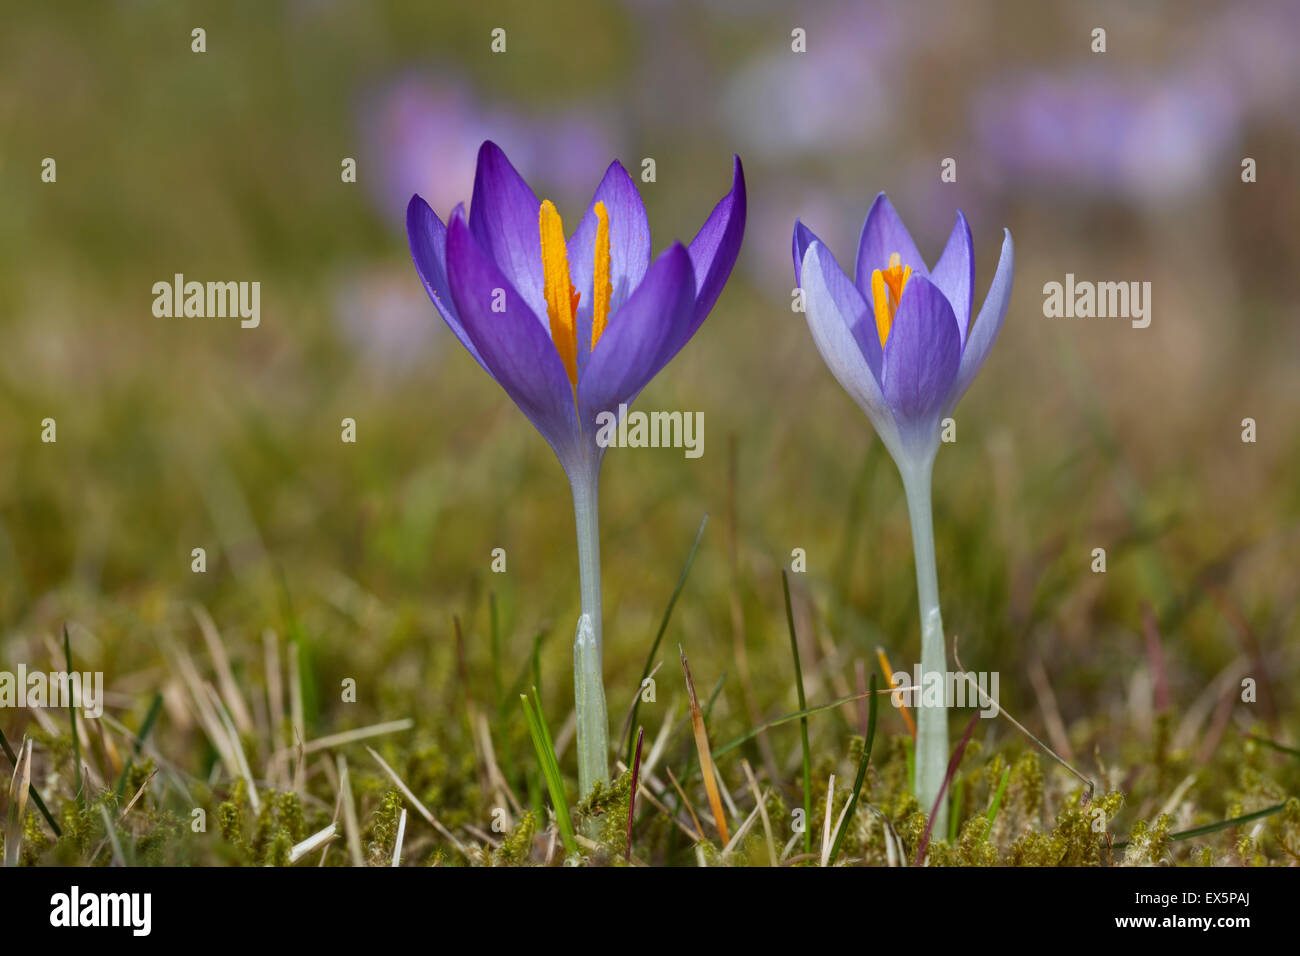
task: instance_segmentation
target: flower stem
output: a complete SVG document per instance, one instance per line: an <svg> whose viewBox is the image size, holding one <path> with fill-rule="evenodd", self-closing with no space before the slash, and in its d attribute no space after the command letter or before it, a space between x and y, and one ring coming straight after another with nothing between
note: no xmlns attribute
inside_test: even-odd
<svg viewBox="0 0 1300 956"><path fill-rule="evenodd" d="M947 684L946 647L939 600L932 514L931 480L933 457L915 467L901 469L912 532L922 633L921 682L915 696L917 727L914 790L924 812L929 813L941 790L949 757L946 701L944 695ZM945 800L935 811L934 825L941 834L947 832L947 804ZM938 703L933 698L931 688L938 688Z"/></svg>
<svg viewBox="0 0 1300 956"><path fill-rule="evenodd" d="M586 799L596 784L608 781L608 723L603 682L602 653L602 622L597 477L577 479L572 484L577 535L581 600L581 612L574 641L574 672L576 727L580 799Z"/></svg>

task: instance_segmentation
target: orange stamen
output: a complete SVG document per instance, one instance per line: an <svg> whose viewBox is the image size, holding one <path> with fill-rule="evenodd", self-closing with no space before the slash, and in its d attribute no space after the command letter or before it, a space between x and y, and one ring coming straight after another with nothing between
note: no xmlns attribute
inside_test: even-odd
<svg viewBox="0 0 1300 956"><path fill-rule="evenodd" d="M886 270L873 270L871 286L874 310L878 334L883 349L897 312L903 291L911 275L911 266L902 266L900 253L891 254Z"/></svg>
<svg viewBox="0 0 1300 956"><path fill-rule="evenodd" d="M591 347L593 352L606 327L612 294L612 287L610 267L610 243L608 214L603 202L596 202L594 208L597 218L597 229L594 254L592 332Z"/></svg>
<svg viewBox="0 0 1300 956"><path fill-rule="evenodd" d="M540 205L539 226L545 297L552 341L564 364L570 380L575 387L577 382L575 314L579 297L571 282L567 260L567 249L562 221L553 203L548 199Z"/></svg>

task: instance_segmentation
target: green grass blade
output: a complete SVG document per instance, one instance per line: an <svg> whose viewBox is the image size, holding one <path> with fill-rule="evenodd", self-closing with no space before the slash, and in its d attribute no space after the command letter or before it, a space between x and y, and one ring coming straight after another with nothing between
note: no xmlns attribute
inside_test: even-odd
<svg viewBox="0 0 1300 956"><path fill-rule="evenodd" d="M127 866L127 861L115 826L105 805L100 804L99 809L104 824L106 835L110 845L114 861L120 866Z"/></svg>
<svg viewBox="0 0 1300 956"><path fill-rule="evenodd" d="M800 717L804 791L804 819L805 853L812 853L811 810L811 764L807 716ZM795 671L797 695L800 710L805 711L807 707L803 683L800 657L798 648L787 572L783 568L782 577L785 607Z"/></svg>
<svg viewBox="0 0 1300 956"><path fill-rule="evenodd" d="M668 626L676 603L685 585L695 559L709 516L706 512L702 519L684 565L667 605L638 682L638 688L635 699L624 729L627 740L626 752L627 756L625 763L631 764L635 743L635 731L641 698L640 688L653 668L654 659Z"/></svg>
<svg viewBox="0 0 1300 956"><path fill-rule="evenodd" d="M1000 807L1009 779L1012 767L1008 766L1004 771L986 817L987 823L984 833L981 837L979 842L984 842L991 831L999 811Z"/></svg>
<svg viewBox="0 0 1300 956"><path fill-rule="evenodd" d="M959 776L955 781L952 787L951 804L948 822L948 840L949 844L955 844L958 832L958 825L963 801L966 779Z"/></svg>
<svg viewBox="0 0 1300 956"><path fill-rule="evenodd" d="M287 641L297 647L298 661L298 680L303 712L304 733L317 723L320 713L320 694L314 660L314 651L310 638L296 615L288 585L287 577L282 567L277 566L276 570L281 602L282 613Z"/></svg>
<svg viewBox="0 0 1300 956"><path fill-rule="evenodd" d="M832 701L783 715L766 722L721 746L712 749L713 755L717 757L740 746L766 731L784 724L836 708L855 701L893 691L883 690L873 694L869 693L849 695Z"/></svg>
<svg viewBox="0 0 1300 956"><path fill-rule="evenodd" d="M865 778L873 746L877 723L877 711L876 676L873 672L870 679L869 692L870 696L868 726L863 750L848 807L837 831L829 857L829 865L833 866L836 860L847 830L853 818Z"/></svg>
<svg viewBox="0 0 1300 956"><path fill-rule="evenodd" d="M81 751L74 703L70 698L68 704L73 743L75 767L76 797L79 807L84 810L85 806L85 798L82 775L81 760ZM69 679L73 671L68 630L65 622L63 629L63 639L67 672Z"/></svg>
<svg viewBox="0 0 1300 956"><path fill-rule="evenodd" d="M123 795L126 782L134 761L140 754L145 740L149 734L160 710L163 702L162 693L155 693L154 697L138 732L132 752L128 757L115 789L115 793L119 798Z"/></svg>
<svg viewBox="0 0 1300 956"><path fill-rule="evenodd" d="M1253 734L1246 734L1245 737L1272 749L1276 751L1296 757L1300 757L1300 749L1289 747L1264 737Z"/></svg>
<svg viewBox="0 0 1300 956"><path fill-rule="evenodd" d="M1285 809L1286 803L1279 803L1264 809L1226 820L1193 828L1168 835L1170 840L1177 840L1188 839L1206 835L1234 826L1270 816ZM1112 849L1122 849L1129 845L1129 840L1113 842Z"/></svg>
<svg viewBox="0 0 1300 956"><path fill-rule="evenodd" d="M563 783L549 732L539 704L535 707L526 694L520 696L534 747L551 799L562 841L568 853L576 854L578 849L570 816Z"/></svg>

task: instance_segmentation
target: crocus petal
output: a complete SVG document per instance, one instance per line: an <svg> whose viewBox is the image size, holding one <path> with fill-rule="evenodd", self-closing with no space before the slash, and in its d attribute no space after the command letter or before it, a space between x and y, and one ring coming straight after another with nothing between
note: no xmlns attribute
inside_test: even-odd
<svg viewBox="0 0 1300 956"><path fill-rule="evenodd" d="M961 343L952 307L942 292L924 277L912 276L904 291L884 349L883 391L903 434L905 443L913 453L938 445L937 424L955 378L961 357Z"/></svg>
<svg viewBox="0 0 1300 956"><path fill-rule="evenodd" d="M567 468L577 447L577 420L572 389L564 365L536 313L486 251L479 246L462 216L454 215L447 231L447 265L452 298L465 330L478 353L481 363L547 440ZM494 305L505 310L494 311Z"/></svg>
<svg viewBox="0 0 1300 956"><path fill-rule="evenodd" d="M697 289L694 317L688 332L671 350L670 358L698 328L715 304L736 262L742 242L746 218L746 192L743 168L739 157L735 155L733 169L733 188L715 207L689 246Z"/></svg>
<svg viewBox="0 0 1300 956"><path fill-rule="evenodd" d="M796 219L792 241L792 249L796 282L796 287L801 285L802 264L807 251L813 242L821 242L820 238L800 221Z"/></svg>
<svg viewBox="0 0 1300 956"><path fill-rule="evenodd" d="M584 427L591 427L599 411L616 411L619 403L630 403L667 361L662 359L665 343L693 322L696 282L689 253L680 243L675 243L657 258L639 285L610 321L609 325L592 354L578 386L578 396Z"/></svg>
<svg viewBox="0 0 1300 956"><path fill-rule="evenodd" d="M972 238L969 226L963 214L958 210L957 219L944 250L929 278L946 296L954 311L961 341L965 345L973 301L974 263Z"/></svg>
<svg viewBox="0 0 1300 956"><path fill-rule="evenodd" d="M651 244L649 222L642 199L633 181L620 162L616 161L609 166L584 216L567 244L567 255L572 284L580 295L575 321L577 332L577 364L580 376L590 356L595 242L598 220L594 208L597 201L604 204L609 222L611 296L608 314L613 314L642 280L649 264Z"/></svg>
<svg viewBox="0 0 1300 956"><path fill-rule="evenodd" d="M446 227L421 196L413 195L408 205L407 214L408 239L417 270L426 291L446 323L459 340L481 366L487 368L461 323L452 300L446 269Z"/></svg>
<svg viewBox="0 0 1300 956"><path fill-rule="evenodd" d="M911 267L913 275L926 275L928 270L913 241L909 232L886 195L882 192L875 199L869 211L860 237L855 277L856 285L865 297L870 295L872 271L885 269L892 253L898 253L903 265Z"/></svg>
<svg viewBox="0 0 1300 956"><path fill-rule="evenodd" d="M610 311L615 311L642 279L649 265L651 245L649 222L643 201L632 179L620 162L615 161L610 166L598 187L586 212L568 243L568 259L573 286L581 294L580 305L590 316L593 284L594 244L597 228L597 218L594 208L597 201L604 204L609 220L610 252L610 268L612 288Z"/></svg>
<svg viewBox="0 0 1300 956"><path fill-rule="evenodd" d="M947 404L949 409L964 395L987 358L1003 324L1010 298L1014 272L1014 244L1009 230L1004 230L1004 240L996 272L977 318L967 333L958 371L950 392Z"/></svg>
<svg viewBox="0 0 1300 956"><path fill-rule="evenodd" d="M806 318L815 343L825 363L840 384L869 417L885 445L896 457L900 446L898 427L880 386L878 376L881 360L878 338L876 342L875 370L852 328L867 322L869 315L866 302L826 248L818 241L813 241L806 251L801 271L801 286L804 290Z"/></svg>
<svg viewBox="0 0 1300 956"><path fill-rule="evenodd" d="M822 245L822 256L828 258L835 266L835 276L826 283L835 297L838 305L878 381L880 377L882 360L882 349L873 310L861 293L847 277L825 245L811 230L796 220L793 244L796 279L797 283L801 283L802 263L808 249L814 241Z"/></svg>
<svg viewBox="0 0 1300 956"><path fill-rule="evenodd" d="M511 164L505 154L494 142L485 141L479 151L469 217L469 230L480 246L525 299L539 320L546 315L540 248L539 213L540 203L533 191Z"/></svg>

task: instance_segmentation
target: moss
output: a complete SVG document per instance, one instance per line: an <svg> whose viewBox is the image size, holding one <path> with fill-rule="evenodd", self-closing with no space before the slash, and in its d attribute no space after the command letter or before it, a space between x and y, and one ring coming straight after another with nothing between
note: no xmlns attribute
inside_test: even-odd
<svg viewBox="0 0 1300 956"><path fill-rule="evenodd" d="M21 851L21 860L24 865L36 865L42 856L55 841L44 818L35 812L29 809L24 818Z"/></svg>
<svg viewBox="0 0 1300 956"><path fill-rule="evenodd" d="M1026 752L1013 764L1006 797L1009 804L1024 820L1038 822L1044 799L1044 781L1040 761L1037 754L1033 752Z"/></svg>
<svg viewBox="0 0 1300 956"><path fill-rule="evenodd" d="M421 739L413 748L403 753L390 744L385 747L385 759L398 770L401 777L425 806L438 808L438 818L444 825L453 830L482 819L488 806L479 788L477 759L472 744L451 758L442 744L428 739Z"/></svg>
<svg viewBox="0 0 1300 956"><path fill-rule="evenodd" d="M920 808L910 791L911 783L908 773L908 755L911 744L910 736L898 735L889 739L886 746L881 747L879 741L873 749L872 765L869 769L868 780L872 785L868 791L872 796L872 800L889 818L898 820Z"/></svg>
<svg viewBox="0 0 1300 956"><path fill-rule="evenodd" d="M145 826L138 831L135 840L133 854L135 864L148 866L177 865L186 862L182 856L185 846L183 839L186 827L177 815L169 811L149 813ZM139 802L132 813L138 812Z"/></svg>
<svg viewBox="0 0 1300 956"><path fill-rule="evenodd" d="M909 862L914 858L923 838L927 819L925 814L913 798L912 803L914 809L907 813L901 818L894 821L896 829L903 843Z"/></svg>
<svg viewBox="0 0 1300 956"><path fill-rule="evenodd" d="M218 830L222 839L238 852L241 858L248 858L248 850L244 830L244 812L248 802L245 781L241 778L233 783L229 797L218 806L216 814Z"/></svg>
<svg viewBox="0 0 1300 956"><path fill-rule="evenodd" d="M404 807L404 800L399 790L389 788L383 795L371 816L369 825L362 835L362 840L368 859L372 865L384 865L391 862L394 851L401 813Z"/></svg>
<svg viewBox="0 0 1300 956"><path fill-rule="evenodd" d="M631 790L631 770L626 770L611 783L597 783L590 794L577 808L578 824L585 831L595 832L603 852L601 856L611 863L623 863L627 842L627 823Z"/></svg>
<svg viewBox="0 0 1300 956"><path fill-rule="evenodd" d="M1000 856L994 844L987 839L987 818L981 814L967 820L960 829L957 844L954 850L959 865L970 866L994 866L1000 862Z"/></svg>
<svg viewBox="0 0 1300 956"><path fill-rule="evenodd" d="M293 846L306 836L306 826L300 801L296 793L268 791L262 795L261 803L248 849L249 858L263 866L289 866L289 854Z"/></svg>
<svg viewBox="0 0 1300 956"><path fill-rule="evenodd" d="M1141 866L1160 865L1166 863L1170 844L1169 838L1172 822L1168 814L1161 814L1154 823L1141 820L1134 825L1130 833L1128 845L1125 849L1123 863L1128 866Z"/></svg>
<svg viewBox="0 0 1300 956"><path fill-rule="evenodd" d="M125 799L129 801L135 796L156 771L156 765L152 758L138 764L133 763L127 773L125 783L122 789ZM133 813L143 809L148 805L145 801L151 801L151 794L147 791L140 796L133 809Z"/></svg>
<svg viewBox="0 0 1300 956"><path fill-rule="evenodd" d="M537 828L537 818L534 812L530 810L524 813L514 828L503 840L500 846L492 853L490 861L492 866L502 866L523 865L529 861Z"/></svg>
<svg viewBox="0 0 1300 956"><path fill-rule="evenodd" d="M1286 800L1278 821L1278 844L1285 855L1295 862L1300 863L1300 799L1293 797Z"/></svg>
<svg viewBox="0 0 1300 956"><path fill-rule="evenodd" d="M91 822L75 801L65 800L60 807L59 820L61 834L60 843L66 847L70 847L80 854L87 852L91 836Z"/></svg>

